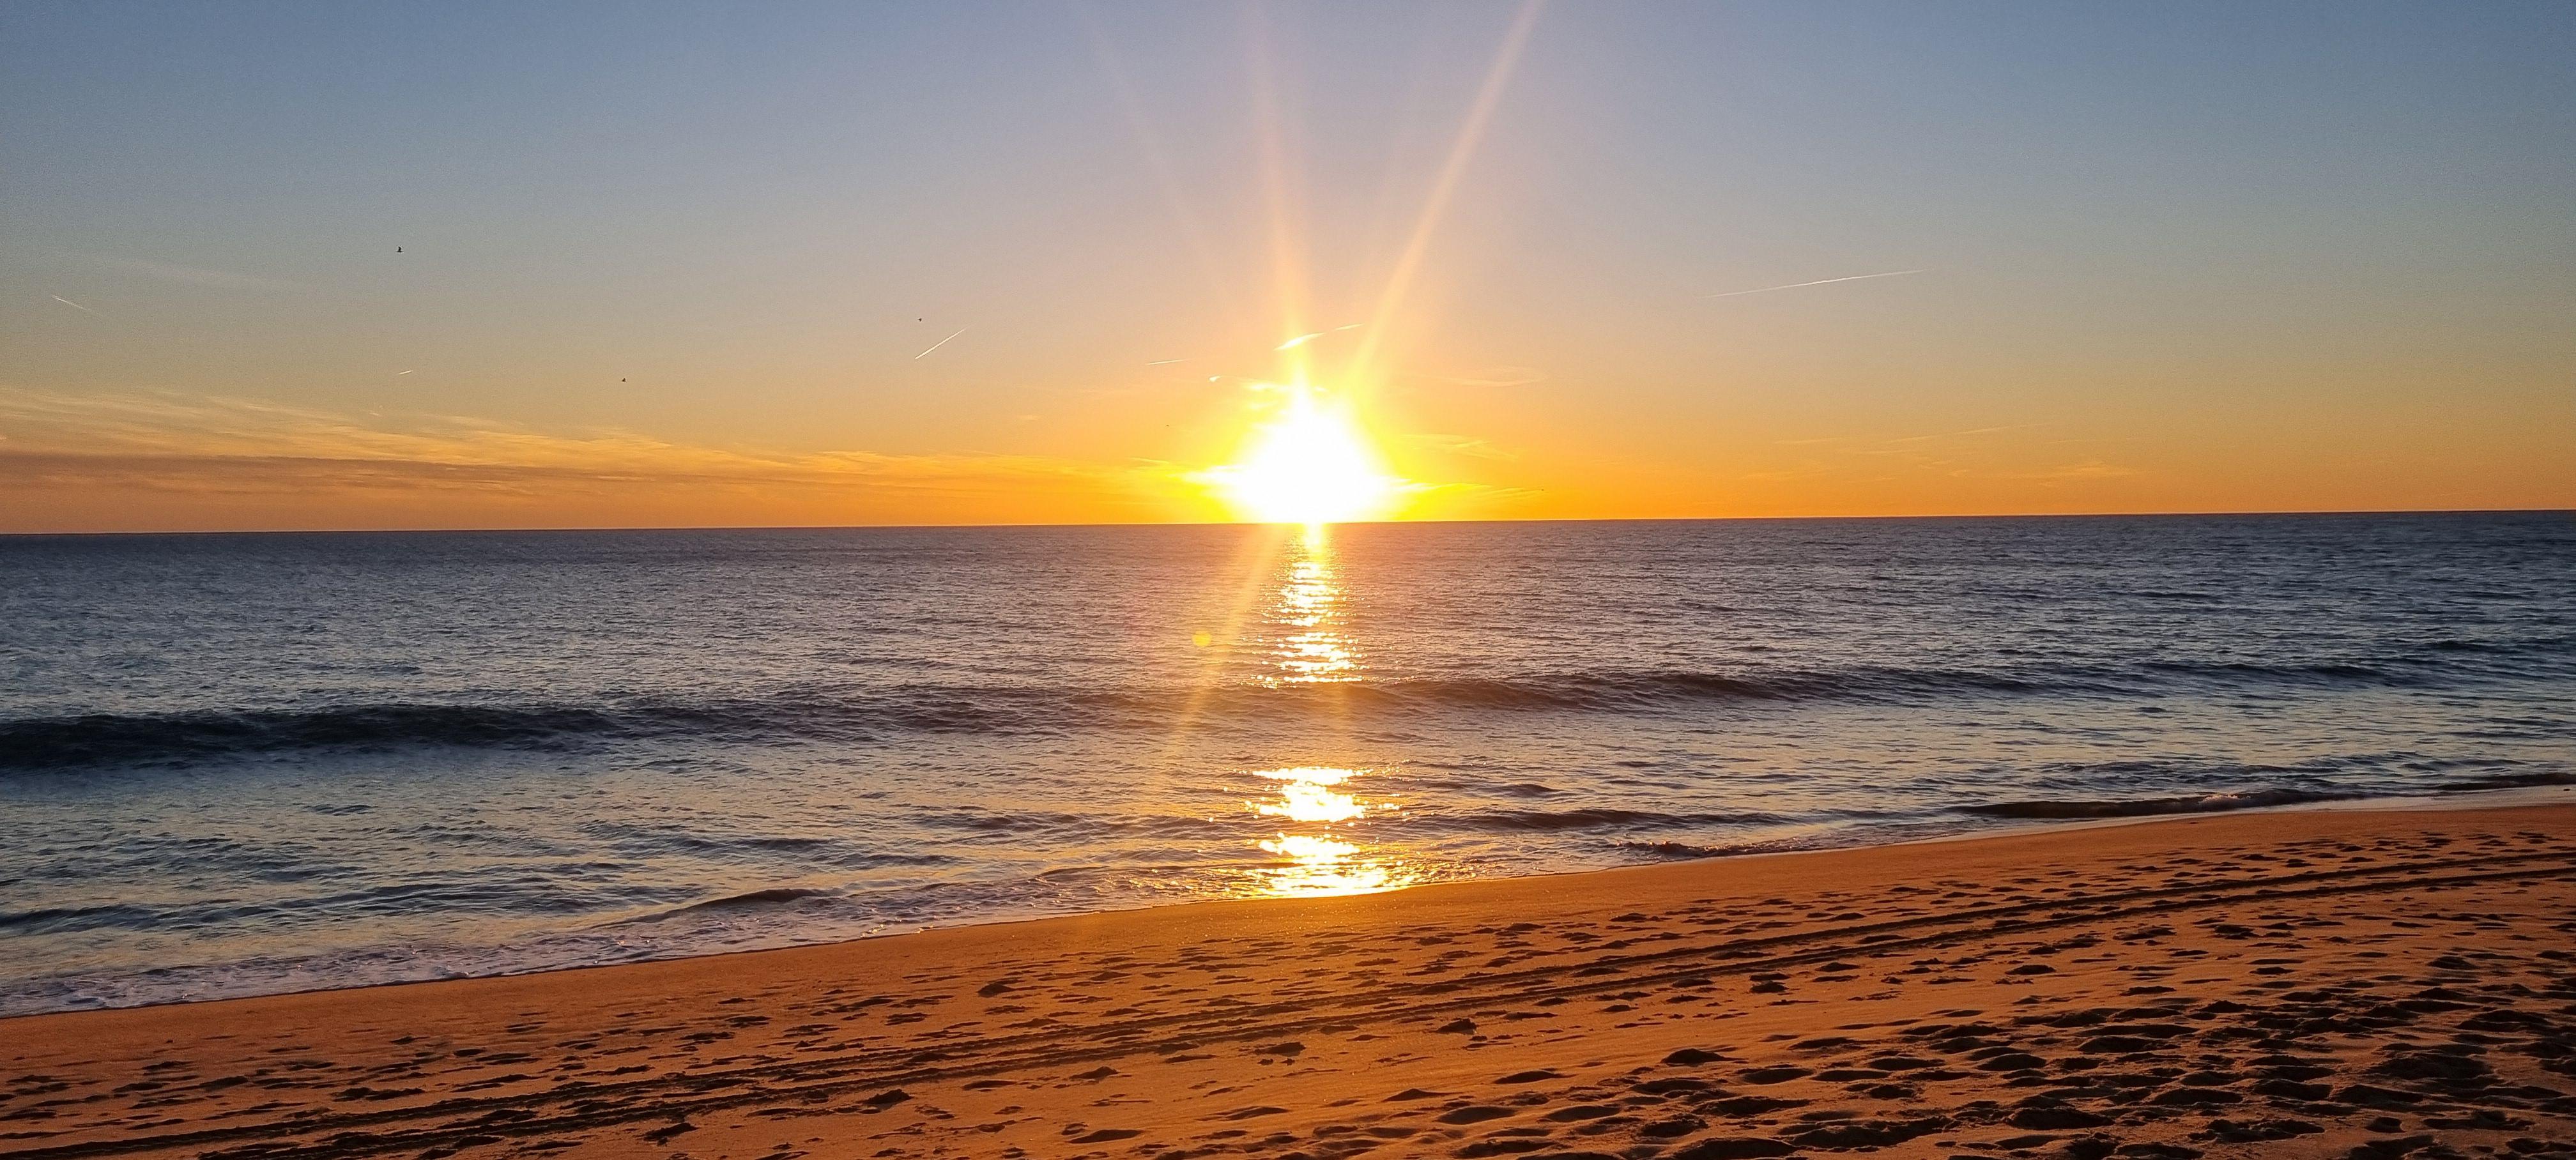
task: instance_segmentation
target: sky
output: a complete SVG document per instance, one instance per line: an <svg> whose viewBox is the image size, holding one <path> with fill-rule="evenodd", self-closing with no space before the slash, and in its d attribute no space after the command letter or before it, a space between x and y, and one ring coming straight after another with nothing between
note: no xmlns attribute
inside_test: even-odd
<svg viewBox="0 0 2576 1160"><path fill-rule="evenodd" d="M1158 522L1239 516L1209 484L1301 390L1349 417L1413 519L1601 518L2576 507L2576 21L2565 4L1431 3L148 4L22 0L0 7L0 531Z"/></svg>

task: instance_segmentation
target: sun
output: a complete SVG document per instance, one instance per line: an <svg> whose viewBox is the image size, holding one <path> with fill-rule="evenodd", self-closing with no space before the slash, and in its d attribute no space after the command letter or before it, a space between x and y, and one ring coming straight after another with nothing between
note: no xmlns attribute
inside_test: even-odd
<svg viewBox="0 0 2576 1160"><path fill-rule="evenodd" d="M1243 520L1314 525L1377 518L1387 514L1404 492L1404 482L1387 474L1360 428L1344 409L1322 402L1313 389L1301 385L1285 388L1286 401L1279 414L1252 431L1237 462L1201 473Z"/></svg>

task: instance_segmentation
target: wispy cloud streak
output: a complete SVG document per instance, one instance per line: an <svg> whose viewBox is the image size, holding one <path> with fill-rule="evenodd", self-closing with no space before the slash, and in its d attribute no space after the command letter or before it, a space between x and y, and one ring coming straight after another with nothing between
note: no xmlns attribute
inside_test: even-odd
<svg viewBox="0 0 2576 1160"><path fill-rule="evenodd" d="M1290 338L1278 345L1274 350L1287 351L1328 335L1361 328L1365 323L1351 323L1320 331L1298 335Z"/></svg>
<svg viewBox="0 0 2576 1160"><path fill-rule="evenodd" d="M1748 295L1852 281L1894 277L1925 273L1928 269L1906 270L1850 276L1744 290L1706 294L1699 296L1705 298L1719 298Z"/></svg>
<svg viewBox="0 0 2576 1160"><path fill-rule="evenodd" d="M1169 492L1179 471L1162 465L1003 455L896 455L859 451L802 452L688 445L629 431L547 432L467 417L427 415L362 419L248 399L156 393L72 395L0 387L0 487L139 488L157 492L220 495L292 495L328 492L481 492L538 497L712 487L755 495L864 499L869 495L984 497L1000 503L1019 497L1078 493L1118 505Z"/></svg>

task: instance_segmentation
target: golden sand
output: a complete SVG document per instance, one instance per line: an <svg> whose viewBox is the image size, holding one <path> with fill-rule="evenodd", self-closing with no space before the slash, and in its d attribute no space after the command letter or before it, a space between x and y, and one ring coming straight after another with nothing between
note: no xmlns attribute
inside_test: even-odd
<svg viewBox="0 0 2576 1160"><path fill-rule="evenodd" d="M0 1021L0 1150L21 1157L636 1157L735 1160L920 1156L1589 1156L1705 1158L1832 1154L2122 1156L2576 1155L2576 807L2453 811L2267 813L1433 887L1360 897L1220 903L931 932L831 946L532 975Z"/></svg>

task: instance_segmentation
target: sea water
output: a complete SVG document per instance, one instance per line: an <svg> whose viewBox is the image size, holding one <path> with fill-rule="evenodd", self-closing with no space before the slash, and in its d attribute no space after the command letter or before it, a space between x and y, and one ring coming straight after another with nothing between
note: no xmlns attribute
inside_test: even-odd
<svg viewBox="0 0 2576 1160"><path fill-rule="evenodd" d="M1875 843L2051 819L2212 810L2384 795L2445 794L2576 781L2576 518L2507 514L1030 528L0 537L0 1014L560 967L833 940L947 924L1203 899L1325 894L1753 851Z"/></svg>

